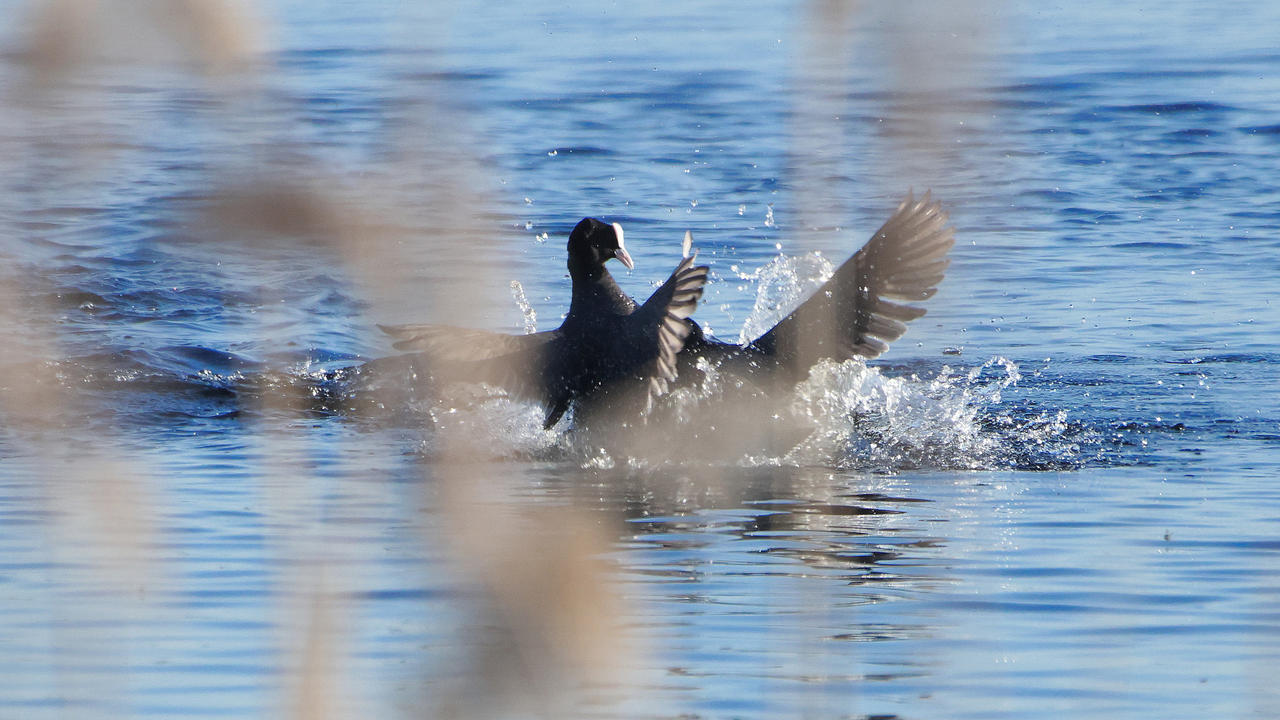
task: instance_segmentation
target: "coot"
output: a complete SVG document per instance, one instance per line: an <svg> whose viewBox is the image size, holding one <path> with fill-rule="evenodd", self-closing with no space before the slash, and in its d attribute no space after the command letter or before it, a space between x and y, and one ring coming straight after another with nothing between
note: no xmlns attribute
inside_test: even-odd
<svg viewBox="0 0 1280 720"><path fill-rule="evenodd" d="M635 266L625 247L622 226L587 217L572 230L567 246L572 292L569 312L558 329L519 336L443 325L378 326L395 339L394 348L417 353L421 365L435 382L484 382L504 388L513 395L543 403L547 410L543 427L552 428L573 402L630 381L644 382L648 401L666 392L677 373L677 356L694 326L688 324L707 279L708 267L694 265L693 257L684 257L670 277L640 306L622 291L604 265L615 257L628 268Z"/></svg>

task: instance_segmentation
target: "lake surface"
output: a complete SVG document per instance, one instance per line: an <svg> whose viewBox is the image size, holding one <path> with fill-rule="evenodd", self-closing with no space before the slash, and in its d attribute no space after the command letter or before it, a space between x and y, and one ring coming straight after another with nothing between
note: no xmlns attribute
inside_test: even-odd
<svg viewBox="0 0 1280 720"><path fill-rule="evenodd" d="M198 17L121 2L84 17L4 1L0 126L0 718L127 717L1260 718L1280 715L1280 349L1280 54L1280 4L1167 2L1157 6L875 3L512 4L447 10L282 0L257 6L208 3ZM876 362L824 365L771 410L665 423L541 429L541 410L477 389L468 402L436 403L388 382L361 383L360 364L394 352L375 324L439 322L513 332L556 327L569 302L563 240L587 214L623 223L636 271L614 271L630 293L643 297L674 268L686 228L714 274L696 317L722 338L754 337L860 246L910 190L933 192L950 214L957 238L948 275L924 316ZM712 375L667 401L679 410L712 407L735 389ZM770 424L776 409L793 421L785 433Z"/></svg>

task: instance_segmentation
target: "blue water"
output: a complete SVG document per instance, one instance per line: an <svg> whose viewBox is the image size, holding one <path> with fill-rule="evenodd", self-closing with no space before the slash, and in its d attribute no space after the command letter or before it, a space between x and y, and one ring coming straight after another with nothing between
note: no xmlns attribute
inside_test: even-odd
<svg viewBox="0 0 1280 720"><path fill-rule="evenodd" d="M0 718L113 717L439 716L1048 718L1273 717L1280 712L1280 487L1276 278L1280 277L1280 4L1018 5L702 3L687 7L586 3L440 9L280 0L239 17L264 54L249 71L208 75L198 41L158 42L146 20L88 22L83 39L123 32L93 57L48 71L26 55L34 15L6 1L0 76ZM941 199L957 232L950 271L927 313L877 362L823 367L774 408L801 429L775 434L768 414L599 431L539 430L539 409L485 395L443 405L391 385L348 383L352 367L393 352L374 324L444 322L511 332L555 327L568 304L563 238L585 214L621 222L638 267L619 282L641 297L674 267L687 228L714 275L696 317L727 340L778 317L764 299L796 294L857 249L910 188ZM679 408L714 408L734 390L706 376Z"/></svg>

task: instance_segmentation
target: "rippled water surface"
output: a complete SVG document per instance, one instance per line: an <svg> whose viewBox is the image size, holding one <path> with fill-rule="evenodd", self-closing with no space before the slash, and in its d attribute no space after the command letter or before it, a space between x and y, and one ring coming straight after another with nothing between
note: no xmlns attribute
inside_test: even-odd
<svg viewBox="0 0 1280 720"><path fill-rule="evenodd" d="M1262 718L1280 714L1280 427L1277 281L1280 276L1280 5L1172 2L1150 7L897 4L698 3L685 7L520 3L452 10L285 1L220 6L186 24L178 14L83 22L8 1L0 68L0 331L0 717L439 717ZM586 214L621 222L638 268L618 281L642 297L674 268L686 228L714 273L697 315L719 338L754 337L860 246L912 187L944 202L958 238L947 278L923 317L878 361L823 364L789 394L739 405L740 389L712 368L668 400L662 421L541 429L541 411L479 388L448 404L360 372L365 360L394 354L375 323L440 322L511 332L555 328L569 301L563 239Z"/></svg>

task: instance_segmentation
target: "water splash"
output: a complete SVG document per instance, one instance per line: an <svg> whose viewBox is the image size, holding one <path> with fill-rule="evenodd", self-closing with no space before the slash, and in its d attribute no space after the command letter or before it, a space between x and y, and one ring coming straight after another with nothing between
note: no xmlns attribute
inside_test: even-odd
<svg viewBox="0 0 1280 720"><path fill-rule="evenodd" d="M527 299L525 292L522 285L519 281L512 280L510 286L513 298L517 306L521 310L523 321L523 329L526 334L532 334L537 332L537 322L536 311Z"/></svg>
<svg viewBox="0 0 1280 720"><path fill-rule="evenodd" d="M817 251L796 257L779 256L750 274L740 274L741 279L754 281L756 285L756 298L752 309L739 335L739 344L746 344L760 336L816 291L831 277L835 270L834 265Z"/></svg>
<svg viewBox="0 0 1280 720"><path fill-rule="evenodd" d="M998 466L1006 438L986 430L982 417L1001 401L1001 393L1021 379L1016 364L998 357L961 375L946 366L930 381L913 374L905 377L885 377L880 370L857 360L821 363L812 370L810 377L796 387L793 412L813 425L813 432L783 458L789 464L833 463L840 467L899 469L914 467L968 468Z"/></svg>
<svg viewBox="0 0 1280 720"><path fill-rule="evenodd" d="M484 386L474 386L468 398L456 392L450 394L450 403L432 403L428 411L433 431L428 442L447 437L451 452L463 457L532 460L554 459L569 454L568 436L564 430L556 428L548 430L542 428L543 409L534 404L515 400L498 390ZM429 445L426 449L429 453L434 450Z"/></svg>

